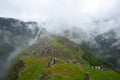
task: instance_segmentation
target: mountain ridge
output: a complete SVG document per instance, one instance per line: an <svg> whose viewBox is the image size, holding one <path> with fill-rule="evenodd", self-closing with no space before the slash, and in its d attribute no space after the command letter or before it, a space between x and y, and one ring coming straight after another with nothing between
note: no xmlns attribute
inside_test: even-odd
<svg viewBox="0 0 120 80"><path fill-rule="evenodd" d="M102 64L104 63L100 63L100 61L94 58L93 61L91 62L95 64L93 64L89 63L87 59L89 57L84 56L83 56L86 52L84 54L84 50L83 50L77 45L73 42L69 40L66 38L59 36L52 36L50 37L45 37L43 41L35 44L29 48L21 52L21 54L17 57L17 61L14 62L16 62L13 67L11 73L8 78L8 80L18 79L19 80L40 80L74 80L79 79L79 80L83 79L83 76L85 72L89 72L91 79L101 80L102 79L106 80L111 79L109 80L113 80L115 79L106 76L102 77L102 76L104 73L108 75L109 72L109 75L114 76L114 77L116 80L120 78L117 75L120 75L119 74L111 70L110 68L103 65ZM94 66L102 66L106 68L108 69L105 71L104 71L97 69L91 68ZM95 76L95 74L99 74L99 76ZM96 77L98 77L101 76L101 79ZM51 61L55 59L55 62L53 61L54 62ZM114 74L112 73L118 74L116 75L112 75ZM94 59L95 59L96 63L94 62ZM96 64L97 62L99 64ZM91 60L90 58L89 61ZM88 54L90 54L89 52ZM88 56L90 57L92 56Z"/></svg>

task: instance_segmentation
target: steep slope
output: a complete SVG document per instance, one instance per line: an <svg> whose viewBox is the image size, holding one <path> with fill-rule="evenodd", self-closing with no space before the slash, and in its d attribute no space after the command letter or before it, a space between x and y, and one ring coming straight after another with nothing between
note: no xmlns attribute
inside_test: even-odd
<svg viewBox="0 0 120 80"><path fill-rule="evenodd" d="M96 45L92 46L89 45L89 43L83 43L83 46L87 49L91 51L97 55L101 57L99 58L101 58L107 61L107 62L112 64L114 69L118 71L120 71L120 61L119 63L120 59L120 53L119 55L120 51L120 42L119 33L120 29L111 29L111 30L105 33L101 34L98 35L94 37L94 39L96 43Z"/></svg>
<svg viewBox="0 0 120 80"><path fill-rule="evenodd" d="M116 31L118 30L110 30L109 32L99 35L95 37L96 41L99 46L99 48L101 51L101 55L105 56L103 57L106 58L107 61L113 64L114 69L118 70L119 72L120 70L120 65L119 60L120 56L119 52L120 54L120 50L119 46L120 48L119 43L120 45L119 41L120 42L119 38L118 38L116 33L118 33Z"/></svg>
<svg viewBox="0 0 120 80"><path fill-rule="evenodd" d="M34 39L39 29L38 27L39 27L37 23L35 22L26 22L11 18L8 18L0 17L0 80L2 80L1 78L5 75L7 71L6 71L7 69L12 58L13 57L17 55L17 53L23 49L29 46L30 41ZM32 25L32 30L31 28Z"/></svg>
<svg viewBox="0 0 120 80"><path fill-rule="evenodd" d="M0 56L1 58L5 56L7 56L11 53L10 52L14 51L16 47L20 46L24 46L29 44L29 40L33 39L36 35L38 30L38 26L36 22L24 22L16 19L10 18L4 18L0 17ZM33 29L30 29L30 26L33 26Z"/></svg>
<svg viewBox="0 0 120 80"><path fill-rule="evenodd" d="M109 68L108 67L105 71L97 69L94 69L93 66L100 66L104 67L105 64L101 63L99 65L99 60L92 55L93 60L96 60L96 62L93 61L94 64L91 64L89 57L91 57L91 55L88 57L85 56L86 52L87 54L91 54L91 53L84 50L79 47L74 43L63 37L57 36L45 36L37 43L33 45L27 49L21 52L21 53L16 59L13 66L9 76L8 76L7 80L83 80L85 72L89 72L91 79L92 80L119 80L120 78L120 74L114 71L113 71ZM89 66L91 65L92 67Z"/></svg>
<svg viewBox="0 0 120 80"><path fill-rule="evenodd" d="M97 31L96 29L94 30L92 31L94 32L88 33L84 31L79 28L73 27L74 28L63 30L62 33L63 35L61 36L64 36L69 39L73 41L81 46L86 49L92 52L94 56L95 55L99 57L99 59L101 59L105 61L110 64L111 64L111 65L114 69L115 70L119 71L120 73L120 53L119 55L120 51L120 29L118 26L116 29L116 27L105 32L106 33L100 32L102 33L96 32L100 30L98 29Z"/></svg>

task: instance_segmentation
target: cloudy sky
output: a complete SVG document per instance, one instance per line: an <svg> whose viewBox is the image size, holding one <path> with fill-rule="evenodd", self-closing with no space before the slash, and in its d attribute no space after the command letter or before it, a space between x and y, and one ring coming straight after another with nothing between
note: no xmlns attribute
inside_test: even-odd
<svg viewBox="0 0 120 80"><path fill-rule="evenodd" d="M51 20L51 19L55 21L57 19L61 19L61 21L65 21L67 23L72 23L70 24L78 26L82 26L84 25L85 27L89 25L90 26L95 27L95 24L93 24L93 20L94 21L100 20L98 21L104 20L108 21L107 25L112 25L116 24L116 19L119 23L120 15L120 0L0 0L0 16L3 17L10 17L17 18L23 20L43 20L41 21ZM102 26L107 24L101 22L102 24ZM88 28L89 29L92 27Z"/></svg>

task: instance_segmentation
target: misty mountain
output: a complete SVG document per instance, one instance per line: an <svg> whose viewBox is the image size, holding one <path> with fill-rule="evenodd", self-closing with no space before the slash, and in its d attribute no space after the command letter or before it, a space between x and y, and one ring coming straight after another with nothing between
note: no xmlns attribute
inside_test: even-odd
<svg viewBox="0 0 120 80"><path fill-rule="evenodd" d="M30 39L34 38L37 33L38 29L38 26L36 22L25 22L18 20L10 18L0 18L0 55L1 57L7 55L11 52L15 50L14 49L18 46L23 46L23 45L25 46L29 44ZM30 28L31 25L33 29Z"/></svg>
<svg viewBox="0 0 120 80"><path fill-rule="evenodd" d="M114 79L116 80L120 78L120 74L112 70L111 71L111 66L107 63L97 58L93 55L87 50L82 48L76 44L65 37L53 35L49 34L49 36L40 37L37 43L34 44L20 52L20 56L19 54L14 60L16 62L14 62L11 70L8 77L6 77L6 80L82 80L84 79L84 75L86 72L90 72L90 77L91 79L100 80L107 80L109 79L114 80ZM101 66L105 68L107 69L103 71L102 69L96 69L92 68L95 66ZM46 31L45 28L44 30ZM46 32L45 34L47 34Z"/></svg>
<svg viewBox="0 0 120 80"><path fill-rule="evenodd" d="M86 48L86 49L91 51L97 56L100 58L105 60L109 63L113 65L113 68L119 71L120 71L120 65L119 61L120 53L119 55L120 51L120 38L118 36L118 31L120 31L120 29L112 29L108 31L109 32L104 33L94 36L93 37L94 40L92 41L96 43L93 45L91 45L91 42L85 42L81 44L82 46Z"/></svg>
<svg viewBox="0 0 120 80"><path fill-rule="evenodd" d="M97 44L99 47L100 52L101 50L100 55L103 56L106 60L107 58L107 61L113 64L113 67L120 70L120 65L119 60L120 56L119 52L120 54L120 42L119 44L120 41L116 33L117 33L116 30L117 29L113 29L111 30L106 33L96 36L95 39L97 43Z"/></svg>
<svg viewBox="0 0 120 80"><path fill-rule="evenodd" d="M98 33L95 31L92 32L94 33L88 33L77 27L71 27L73 28L63 30L62 32L62 36L63 36L74 42L78 44L84 48L92 52L93 54L94 55L100 59L104 60L111 64L113 67L115 69L119 71L120 70L119 66L120 68L120 63L119 65L120 59L119 61L120 53L119 55L120 51L120 38L119 34L120 30L119 28L115 28L111 29L107 32L103 33Z"/></svg>
<svg viewBox="0 0 120 80"><path fill-rule="evenodd" d="M0 80L2 75L5 71L6 73L6 67L10 66L6 63L8 62L9 64L12 59L12 57L14 57L23 49L29 46L32 43L30 43L35 37L36 36L39 29L39 27L37 23L35 22L26 22L11 18L5 18L1 17L0 20L0 68L1 66L0 70L1 74L0 72Z"/></svg>
<svg viewBox="0 0 120 80"><path fill-rule="evenodd" d="M120 43L119 33L120 29L113 29L105 33L104 33L97 35L94 36L87 32L77 27L74 27L62 29L61 33L57 34L59 33L55 34L53 31L52 33L48 31L47 30L44 26L45 24L38 25L38 23L33 21L34 22L26 22L11 18L2 18L1 16L0 21L0 65L1 69L0 70L0 79L4 77L7 72L7 71L3 69L7 69L9 66L7 65L11 65L11 63L12 59L14 63L14 58L18 55L18 57L21 55L24 57L29 58L29 56L35 57L35 58L33 59L37 59L36 57L46 58L50 56L52 57L56 57L60 59L60 63L61 61L65 61L65 63L69 61L75 60L76 61L79 63L83 63L87 65L88 66L103 66L107 68L111 68L116 70L119 71L119 65L120 67L119 61ZM18 76L19 72L15 73L17 74L14 76L12 73L10 77L13 77L17 76ZM6 66L7 66L7 68L3 68ZM19 56L18 53L20 54ZM16 65L13 67L14 68ZM79 47L79 51L78 49ZM5 75L4 73L5 71Z"/></svg>
<svg viewBox="0 0 120 80"><path fill-rule="evenodd" d="M62 36L63 35L65 37L66 37L72 41L74 41L76 43L82 43L83 41L88 42L90 37L85 31L77 27L71 27L73 28L63 30Z"/></svg>

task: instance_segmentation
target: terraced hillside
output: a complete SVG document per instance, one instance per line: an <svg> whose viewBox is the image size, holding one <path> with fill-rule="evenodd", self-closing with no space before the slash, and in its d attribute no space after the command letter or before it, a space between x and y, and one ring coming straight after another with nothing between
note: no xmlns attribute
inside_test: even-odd
<svg viewBox="0 0 120 80"><path fill-rule="evenodd" d="M65 38L58 36L60 37L53 37L52 35L52 37L41 39L41 41L33 45L27 49L21 52L21 53L15 60L11 71L9 76L8 76L7 80L84 80L85 73L88 73L90 78L90 80L119 80L120 78L120 74L110 69L109 64L107 64L104 62L98 59L89 52L82 49L72 42ZM108 69L104 71L99 69L94 69L93 66L102 66L106 68ZM90 67L91 66L93 67Z"/></svg>

